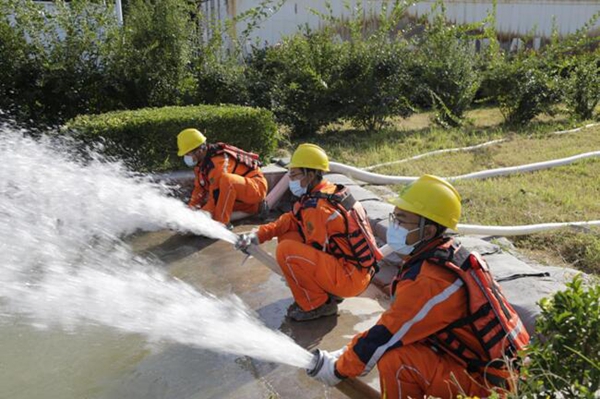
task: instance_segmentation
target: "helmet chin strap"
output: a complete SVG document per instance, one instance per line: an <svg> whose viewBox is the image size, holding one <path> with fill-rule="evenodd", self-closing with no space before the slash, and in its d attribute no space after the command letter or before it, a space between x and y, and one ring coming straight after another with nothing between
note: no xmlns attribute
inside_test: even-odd
<svg viewBox="0 0 600 399"><path fill-rule="evenodd" d="M419 216L419 241L423 241L425 232L424 230L425 224L425 218L421 216Z"/></svg>
<svg viewBox="0 0 600 399"><path fill-rule="evenodd" d="M307 193L313 192L312 191L316 185L314 183L314 176L312 180L307 183ZM304 175L305 177L308 176L308 172L305 170L303 170Z"/></svg>
<svg viewBox="0 0 600 399"><path fill-rule="evenodd" d="M198 163L202 163L204 160L206 156L205 152L204 152L207 148L207 144L205 143L198 147L199 148L195 151L196 155L196 161L197 159ZM201 159L199 152L202 153L204 153L204 155Z"/></svg>
<svg viewBox="0 0 600 399"><path fill-rule="evenodd" d="M419 225L418 229L419 233L419 240L415 243L413 244L415 249L413 252L417 249L423 244L424 244L424 238L425 230L424 232L425 224L425 218L421 216L419 216Z"/></svg>

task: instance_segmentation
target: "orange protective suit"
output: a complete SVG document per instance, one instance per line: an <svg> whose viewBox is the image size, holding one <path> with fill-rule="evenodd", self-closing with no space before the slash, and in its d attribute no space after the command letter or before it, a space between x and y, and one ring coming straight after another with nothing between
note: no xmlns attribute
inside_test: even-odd
<svg viewBox="0 0 600 399"><path fill-rule="evenodd" d="M260 226L257 233L260 242L262 243L278 236L277 260L291 290L296 303L305 311L315 309L327 302L329 293L342 297L356 296L366 289L371 279L370 269L360 268L343 258L338 258L326 252L328 238L335 234L342 233L346 230L344 219L326 199L311 199L301 210L301 221L291 212L282 215L277 221ZM323 180L312 192L335 193L336 185Z"/></svg>
<svg viewBox="0 0 600 399"><path fill-rule="evenodd" d="M377 364L379 370L382 396L388 398L421 398L431 396L451 399L461 392L473 396L488 396L490 384L480 374L467 372L466 367L452 356L429 344L427 338L468 315L468 302L466 289L457 281L458 277L451 271L425 260L416 263L400 273L393 294L393 301L391 307L383 313L374 327L354 337L348 349L336 362L336 372L343 376L354 377L366 374ZM483 356L484 351L469 326L465 325L454 330L460 340ZM436 241L422 249L419 253L431 250L441 243Z"/></svg>
<svg viewBox="0 0 600 399"><path fill-rule="evenodd" d="M377 363L380 379L382 398L413 398L417 399L433 397L438 398L454 398L459 394L464 393L468 396L485 397L490 396L490 391L486 388L486 383L482 378L469 374L466 369L450 356L435 352L432 347L423 343L416 343L387 351Z"/></svg>
<svg viewBox="0 0 600 399"><path fill-rule="evenodd" d="M252 214L257 213L261 202L265 199L267 191L267 181L260 169L253 169L241 163L231 162L228 153L210 157L204 160L202 164L194 168L195 178L195 185L188 205L193 208L200 208L211 213L214 220L225 224L229 222L232 211L240 211Z"/></svg>

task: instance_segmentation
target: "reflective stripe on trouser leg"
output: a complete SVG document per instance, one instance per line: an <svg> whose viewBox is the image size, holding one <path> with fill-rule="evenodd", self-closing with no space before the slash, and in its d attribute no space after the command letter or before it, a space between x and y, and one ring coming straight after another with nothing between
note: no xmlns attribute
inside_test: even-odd
<svg viewBox="0 0 600 399"><path fill-rule="evenodd" d="M258 210L258 204L265 198L267 189L265 178L248 178L233 174L225 173L221 176L219 183L219 196L213 214L215 220L224 223L228 223L232 212L237 201L248 204L256 204L252 209Z"/></svg>
<svg viewBox="0 0 600 399"><path fill-rule="evenodd" d="M451 357L445 354L439 354L435 352L427 345L420 343L415 343L406 346L390 350L384 354L377 364L382 392L389 399L394 398L421 398L430 396L444 398L455 398L459 393L463 393L467 396L477 396L482 397L489 396L490 392L485 388L485 384L480 377L468 374L463 366Z"/></svg>
<svg viewBox="0 0 600 399"><path fill-rule="evenodd" d="M360 294L369 284L370 276L367 270L359 270L354 266L325 252L303 243L292 239L280 240L277 250L277 260L292 292L295 300L303 310L312 310L324 304L328 299L328 293L343 297L351 297Z"/></svg>

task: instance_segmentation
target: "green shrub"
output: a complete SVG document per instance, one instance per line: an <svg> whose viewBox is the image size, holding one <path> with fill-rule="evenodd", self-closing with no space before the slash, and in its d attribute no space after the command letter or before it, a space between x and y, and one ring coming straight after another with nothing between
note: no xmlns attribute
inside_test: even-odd
<svg viewBox="0 0 600 399"><path fill-rule="evenodd" d="M211 36L203 43L199 44L199 50L192 63L192 72L196 80L197 87L193 99L193 103L212 104L231 104L250 105L247 87L248 83L245 74L246 67L242 61L241 50L236 44L235 38L231 37L232 28L229 26L232 21L213 20L206 16L202 19L202 24L210 26Z"/></svg>
<svg viewBox="0 0 600 399"><path fill-rule="evenodd" d="M0 107L11 112L18 120L53 124L86 112L97 112L106 109L106 97L111 85L105 78L106 60L109 52L111 38L117 29L113 8L99 3L86 0L75 0L68 3L56 0L53 11L45 10L44 5L28 0L0 0Z"/></svg>
<svg viewBox="0 0 600 399"><path fill-rule="evenodd" d="M281 45L269 49L267 56L270 64L280 66L273 79L273 85L271 89L272 109L280 122L291 127L294 134L300 136L314 133L321 127L339 119L340 99L333 97L331 88L333 68L339 63L340 43L334 43L327 32L306 32L286 39Z"/></svg>
<svg viewBox="0 0 600 399"><path fill-rule="evenodd" d="M224 62L202 62L194 68L194 74L196 78L197 88L196 100L200 103L205 104L231 104L250 105L250 100L247 87L248 83L246 79L245 70L244 66L232 61Z"/></svg>
<svg viewBox="0 0 600 399"><path fill-rule="evenodd" d="M600 389L600 363L599 359L600 349L600 284L586 286L579 275L572 282L568 283L565 291L556 293L552 298L540 301L542 312L537 321L536 330L543 338L534 340L527 353L530 362L526 369L526 383L520 389L520 394L527 397L564 398L595 398L595 392Z"/></svg>
<svg viewBox="0 0 600 399"><path fill-rule="evenodd" d="M424 34L419 37L416 42L418 65L414 70L417 92L421 98L420 102L430 105L435 111L435 121L442 126L460 126L466 110L470 107L481 84L481 78L477 68L479 56L471 44L472 40L465 34L466 28L446 24L445 13L441 12L434 18L434 22L426 28Z"/></svg>
<svg viewBox="0 0 600 399"><path fill-rule="evenodd" d="M401 45L366 41L355 43L348 43L341 47L342 52L341 61L335 71L332 88L332 97L339 99L340 108L339 115L345 119L352 121L353 125L369 130L376 130L381 128L387 117L398 116L405 118L411 115L415 111L408 101L412 88L409 70L409 51Z"/></svg>
<svg viewBox="0 0 600 399"><path fill-rule="evenodd" d="M572 64L569 68L568 76L562 82L564 98L567 107L572 115L582 120L592 119L594 111L600 100L600 56L594 56L596 57L584 56L575 57Z"/></svg>
<svg viewBox="0 0 600 399"><path fill-rule="evenodd" d="M176 135L184 128L195 127L206 133L209 142L222 141L260 154L265 160L275 148L277 141L277 129L271 112L266 110L237 106L203 106L150 108L131 111L111 112L103 114L78 116L67 123L66 129L73 130L76 136L88 143L106 140L105 146L106 154L124 159L136 170L151 171L181 168L181 160L177 155Z"/></svg>
<svg viewBox="0 0 600 399"><path fill-rule="evenodd" d="M532 51L526 50L514 56L504 56L495 61L487 72L486 85L493 98L498 104L507 124L512 125L524 125L530 122L533 118L542 113L554 114L553 106L560 100L559 82L558 78L551 69L546 67L544 58Z"/></svg>
<svg viewBox="0 0 600 399"><path fill-rule="evenodd" d="M276 81L275 77L279 71L283 69L283 65L274 54L276 50L269 48L254 48L252 52L246 59L246 67L245 71L249 101L252 106L270 109L273 105L272 91Z"/></svg>
<svg viewBox="0 0 600 399"><path fill-rule="evenodd" d="M413 58L407 42L396 29L404 16L408 5L399 1L381 3L382 8L378 16L374 16L363 12L362 4L359 0L354 9L349 3L345 5L348 17L335 15L332 8L328 6L329 14L315 13L321 17L332 38L337 38L338 34L349 37L343 42L336 40L335 51L339 54L332 70L328 94L331 100L330 112L352 122L354 126L368 130L378 130L384 125L387 117L396 116L405 118L411 115L414 111L408 99L413 91L410 69Z"/></svg>
<svg viewBox="0 0 600 399"><path fill-rule="evenodd" d="M265 54L253 59L252 68L267 84L251 85L250 92L259 94L250 97L260 99L262 104L270 103L280 122L290 126L296 135L312 134L325 125L337 121L342 118L350 121L356 126L370 130L379 129L389 116L408 117L413 111L408 98L413 89L409 68L412 58L405 41L396 31L407 5L397 0L389 7L385 1L375 27L364 28L372 22L372 15L362 14L362 3L358 2L355 9L346 4L349 17L336 16L330 4L326 3L329 15L312 10L323 22L324 28L318 32L312 32L307 28L303 33L287 38L282 44L267 50ZM339 39L347 35L345 42Z"/></svg>
<svg viewBox="0 0 600 399"><path fill-rule="evenodd" d="M196 88L190 70L192 36L195 32L195 26L191 18L191 8L185 0L132 0L128 6L123 30L113 42L112 54L108 70L108 77L116 90L109 98L116 102L112 108L136 108L179 104L183 98Z"/></svg>
<svg viewBox="0 0 600 399"><path fill-rule="evenodd" d="M0 0L0 107L10 110L20 120L51 124L60 123L82 113L99 113L115 109L159 106L179 103L186 93L194 88L194 82L188 70L190 58L190 40L194 30L186 0L134 0L130 2L124 27L117 26L113 7L94 0L55 1L52 11L45 10L45 5L29 0Z"/></svg>

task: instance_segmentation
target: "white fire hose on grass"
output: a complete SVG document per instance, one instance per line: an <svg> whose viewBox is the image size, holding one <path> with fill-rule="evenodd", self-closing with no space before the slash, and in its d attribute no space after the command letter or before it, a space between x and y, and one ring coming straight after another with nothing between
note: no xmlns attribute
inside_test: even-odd
<svg viewBox="0 0 600 399"><path fill-rule="evenodd" d="M465 147L445 149L442 149L421 154L411 157L399 160L393 161L377 164L362 168L365 171L369 171L385 166L393 165L412 161L427 157L444 153L460 152L464 152L486 147L508 141L509 140L505 138L491 141L476 145Z"/></svg>
<svg viewBox="0 0 600 399"><path fill-rule="evenodd" d="M539 162L524 165L500 168L482 171L461 175L448 177L444 177L444 179L451 182L460 180L481 179L489 178L499 176L505 176L517 173L531 172L570 164L584 159L600 157L600 151L593 151L555 160ZM418 179L418 177L404 176L393 176L380 174L369 172L359 168L335 162L330 162L330 170L334 173L340 173L370 184L381 185L408 184Z"/></svg>
<svg viewBox="0 0 600 399"><path fill-rule="evenodd" d="M385 166L398 164L420 159L427 157L444 153L465 152L474 150L501 143L508 141L507 137L471 146L437 150L421 154L404 159L377 164L362 168L362 170L369 171ZM573 129L553 132L552 135L561 135L578 132L582 130L600 125L600 123L592 123Z"/></svg>
<svg viewBox="0 0 600 399"><path fill-rule="evenodd" d="M594 220L592 221L571 222L559 223L546 223L529 225L503 226L487 226L464 224L458 224L457 229L461 234L493 236L511 236L526 235L569 227L578 227L583 228L600 226L600 220Z"/></svg>
<svg viewBox="0 0 600 399"><path fill-rule="evenodd" d="M512 236L525 235L569 227L575 227L586 228L600 226L600 219L590 221L584 221L557 223L547 223L528 225L504 226L488 226L465 224L459 224L456 231L462 234L494 236ZM518 173L528 172L560 166L567 165L584 159L600 157L600 151L595 151L555 160L533 163L519 166L500 168L443 178L449 181L476 179L481 179ZM418 177L402 176L391 176L372 173L361 169L335 162L330 162L330 168L332 172L345 174L370 184L408 184L418 179ZM566 132L558 132L554 134L561 134Z"/></svg>
<svg viewBox="0 0 600 399"><path fill-rule="evenodd" d="M363 169L335 162L330 162L330 170L334 173L340 173L364 182L378 185L401 184L408 184L419 178L412 176L392 176L374 173L367 171L377 167L397 163L405 162L440 153L472 150L506 141L506 139L500 139L473 146L439 150L415 156L407 159L374 165ZM600 225L600 221L584 221L560 223L548 223L518 226L487 226L463 224L458 224L458 231L463 234L511 236L531 234L568 227L592 227ZM481 179L535 171L566 165L585 159L600 157L600 151L593 151L564 158L510 167L499 168L444 178L451 182L460 180ZM267 196L266 201L271 210L275 205L288 189L289 177L286 173ZM600 125L599 123L593 123L577 128L552 133L558 135L572 133ZM251 215L241 212L233 212L231 220L238 220Z"/></svg>

